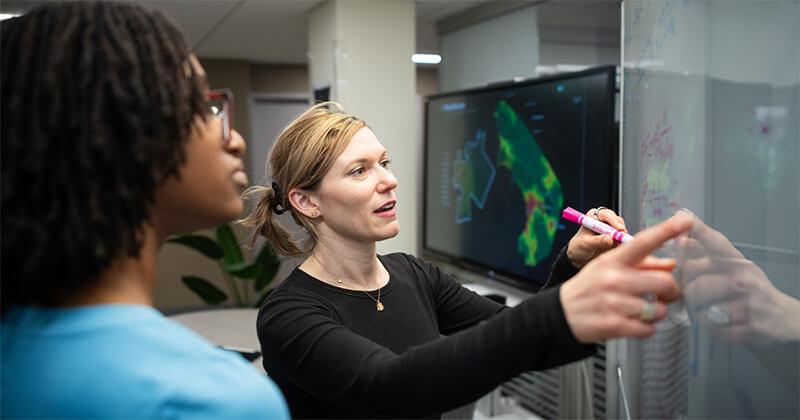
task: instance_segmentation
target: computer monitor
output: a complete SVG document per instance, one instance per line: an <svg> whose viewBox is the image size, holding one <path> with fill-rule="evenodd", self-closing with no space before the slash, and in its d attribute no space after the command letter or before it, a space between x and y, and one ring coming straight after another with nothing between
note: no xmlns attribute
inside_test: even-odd
<svg viewBox="0 0 800 420"><path fill-rule="evenodd" d="M616 202L618 143L614 125L615 68L608 66L578 72L435 95L426 98L426 111L422 243L422 255L443 260L525 289L538 290L546 280L551 266L559 251L576 231L578 227L561 218L561 210L568 206L581 210L600 205L611 207Z"/></svg>

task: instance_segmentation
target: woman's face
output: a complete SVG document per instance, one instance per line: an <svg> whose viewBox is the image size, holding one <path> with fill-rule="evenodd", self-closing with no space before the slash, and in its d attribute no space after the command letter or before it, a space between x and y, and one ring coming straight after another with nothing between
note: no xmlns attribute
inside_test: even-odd
<svg viewBox="0 0 800 420"><path fill-rule="evenodd" d="M241 214L243 205L240 195L242 190L249 183L241 160L246 147L245 139L233 129L230 140L226 143L223 139L221 118L209 114L204 121L199 115L195 117L193 130L185 146L186 161L179 169L179 178L172 177L164 183L157 193L154 213L155 221L163 226L168 233L182 233L213 226L233 220ZM202 67L193 55L192 62L197 76L203 80L207 77Z"/></svg>
<svg viewBox="0 0 800 420"><path fill-rule="evenodd" d="M311 199L316 202L320 218L325 227L320 233L324 235L329 230L334 234L349 239L359 241L378 241L396 236L399 232L395 191L399 183L389 168L389 158L386 150L371 130L365 127L355 133L349 144L324 177Z"/></svg>

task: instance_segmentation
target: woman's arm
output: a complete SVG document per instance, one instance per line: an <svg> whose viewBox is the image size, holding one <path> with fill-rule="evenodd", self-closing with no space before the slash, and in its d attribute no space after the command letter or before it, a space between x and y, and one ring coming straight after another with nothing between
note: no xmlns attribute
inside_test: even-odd
<svg viewBox="0 0 800 420"><path fill-rule="evenodd" d="M578 273L579 269L572 264L567 256L568 249L568 245L562 248L553 264L552 264L548 278L544 286L545 289L564 283Z"/></svg>
<svg viewBox="0 0 800 420"><path fill-rule="evenodd" d="M267 371L287 379L318 399L365 413L407 417L433 414L457 407L471 401L525 370L544 369L571 362L593 353L595 342L618 337L643 337L655 333L654 322L666 317L666 304L680 296L680 291L671 274L675 260L648 259L648 255L668 240L690 230L692 217L680 215L639 233L634 240L593 260L571 281L533 296L515 307L504 310L482 323L449 336L410 348L399 355L341 325L332 309L320 299L299 291L275 291L259 315L257 328ZM657 296L655 301L644 300L643 296Z"/></svg>
<svg viewBox="0 0 800 420"><path fill-rule="evenodd" d="M525 370L549 368L588 356L593 352L595 346L581 344L572 335L560 304L558 287L531 298L512 309L505 310L483 323L450 336L414 347L399 355L347 329L336 321L328 308L312 297L291 293L280 293L270 298L270 302L259 315L258 332L264 355L264 365L268 372L285 377L305 391L326 402L371 414L411 417L438 413L472 401Z"/></svg>

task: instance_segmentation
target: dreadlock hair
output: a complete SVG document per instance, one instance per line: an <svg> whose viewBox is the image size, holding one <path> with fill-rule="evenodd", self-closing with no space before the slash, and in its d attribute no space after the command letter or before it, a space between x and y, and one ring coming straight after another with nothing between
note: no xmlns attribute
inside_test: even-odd
<svg viewBox="0 0 800 420"><path fill-rule="evenodd" d="M115 3L90 2L45 5L22 16L1 22L2 139L0 204L2 211L2 311L16 304L56 305L66 297L84 291L115 258L125 255L137 257L142 245L142 227L148 219L158 186L177 173L185 158L184 146L193 129L195 116L206 119L206 108L201 83L191 64L191 52L182 32L162 13L134 5Z"/></svg>

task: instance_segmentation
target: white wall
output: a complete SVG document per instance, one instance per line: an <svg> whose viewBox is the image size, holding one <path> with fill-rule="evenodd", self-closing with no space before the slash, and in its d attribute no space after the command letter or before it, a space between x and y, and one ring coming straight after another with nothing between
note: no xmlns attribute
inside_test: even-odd
<svg viewBox="0 0 800 420"><path fill-rule="evenodd" d="M707 3L709 24L707 28L708 34L697 34L700 39L707 39L708 47L708 75L719 78L739 82L764 82L779 86L797 85L800 79L800 39L797 32L800 27L800 15L797 2L751 2L737 2L734 6L717 2ZM734 32L738 36L730 36Z"/></svg>
<svg viewBox="0 0 800 420"><path fill-rule="evenodd" d="M538 15L540 46L539 65L550 66L561 64L590 65L620 65L620 55L621 10L619 1L601 0L582 1L581 0L547 2L536 7Z"/></svg>
<svg viewBox="0 0 800 420"><path fill-rule="evenodd" d="M536 75L536 66L539 61L539 34L536 7L527 7L511 13L503 15L442 35L440 39L440 52L443 58L439 68L439 87L442 92L468 88L519 77L531 77Z"/></svg>
<svg viewBox="0 0 800 420"><path fill-rule="evenodd" d="M417 120L415 100L415 67L410 59L415 50L415 3L408 0L386 1L360 0L329 0L312 10L310 15L309 38L310 71L312 87L331 85L331 99L341 103L345 109L366 121L389 152L393 162L393 170L399 181L398 198L398 216L401 227L401 233L395 238L379 243L378 252L383 253L398 251L417 253L417 231L418 183L416 133Z"/></svg>
<svg viewBox="0 0 800 420"><path fill-rule="evenodd" d="M551 42L543 42L540 46L540 64L552 66L562 64L595 66L596 65L619 65L620 61L620 47L601 46L590 44L567 44Z"/></svg>
<svg viewBox="0 0 800 420"><path fill-rule="evenodd" d="M309 43L308 50L309 66L308 64L311 89L329 86L331 87L331 96L334 97L334 87L333 80L335 75L334 68L334 47L336 42L335 31L335 1L331 0L320 3L309 12Z"/></svg>

